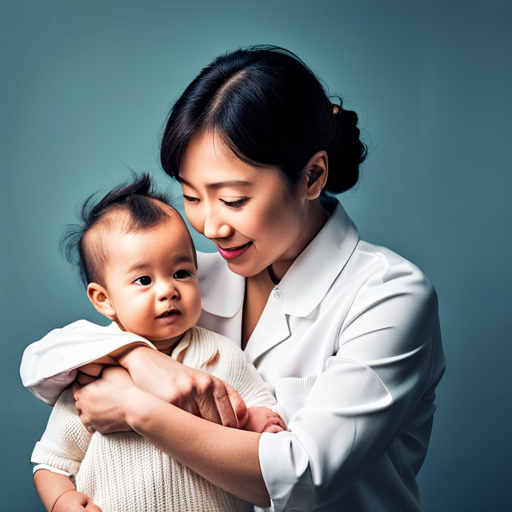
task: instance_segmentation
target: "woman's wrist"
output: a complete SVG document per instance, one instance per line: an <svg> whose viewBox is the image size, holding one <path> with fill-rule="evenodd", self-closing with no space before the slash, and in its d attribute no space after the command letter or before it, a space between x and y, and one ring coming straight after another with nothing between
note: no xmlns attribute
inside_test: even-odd
<svg viewBox="0 0 512 512"><path fill-rule="evenodd" d="M154 414L158 409L170 405L156 396L135 386L130 390L126 400L125 417L125 423L134 431L141 435L145 428L150 428Z"/></svg>
<svg viewBox="0 0 512 512"><path fill-rule="evenodd" d="M147 345L137 342L122 347L111 353L110 355L117 363L125 368L130 372L130 366L136 365L142 354L147 350L154 350Z"/></svg>

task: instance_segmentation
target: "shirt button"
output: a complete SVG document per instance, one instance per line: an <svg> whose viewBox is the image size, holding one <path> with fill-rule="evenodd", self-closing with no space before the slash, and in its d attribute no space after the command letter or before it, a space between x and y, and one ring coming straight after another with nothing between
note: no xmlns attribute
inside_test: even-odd
<svg viewBox="0 0 512 512"><path fill-rule="evenodd" d="M274 292L274 298L276 299L280 299L282 296L281 292L277 289Z"/></svg>

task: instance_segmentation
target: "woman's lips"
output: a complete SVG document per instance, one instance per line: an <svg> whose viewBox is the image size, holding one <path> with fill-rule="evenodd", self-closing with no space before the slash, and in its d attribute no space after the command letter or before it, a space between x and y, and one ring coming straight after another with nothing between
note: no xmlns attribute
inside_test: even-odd
<svg viewBox="0 0 512 512"><path fill-rule="evenodd" d="M228 260L234 259L238 257L247 251L254 242L251 241L246 244L234 247L228 248L223 248L216 243L216 245L219 251L220 255L224 258Z"/></svg>

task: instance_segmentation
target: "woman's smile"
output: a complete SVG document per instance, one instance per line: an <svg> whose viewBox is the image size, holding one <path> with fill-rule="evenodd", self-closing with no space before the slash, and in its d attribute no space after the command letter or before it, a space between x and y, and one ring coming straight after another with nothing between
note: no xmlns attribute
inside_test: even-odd
<svg viewBox="0 0 512 512"><path fill-rule="evenodd" d="M240 256L246 252L254 243L251 241L243 245L226 248L221 247L219 243L214 240L214 244L215 243L221 256L227 260L231 260L236 258Z"/></svg>

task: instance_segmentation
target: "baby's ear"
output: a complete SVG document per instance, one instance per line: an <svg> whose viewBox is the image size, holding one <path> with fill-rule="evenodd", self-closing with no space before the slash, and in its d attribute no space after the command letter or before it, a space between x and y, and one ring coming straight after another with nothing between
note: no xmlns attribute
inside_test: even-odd
<svg viewBox="0 0 512 512"><path fill-rule="evenodd" d="M97 283L91 282L87 288L87 292L89 299L97 311L113 321L116 317L116 312L108 297L107 290L101 285Z"/></svg>

